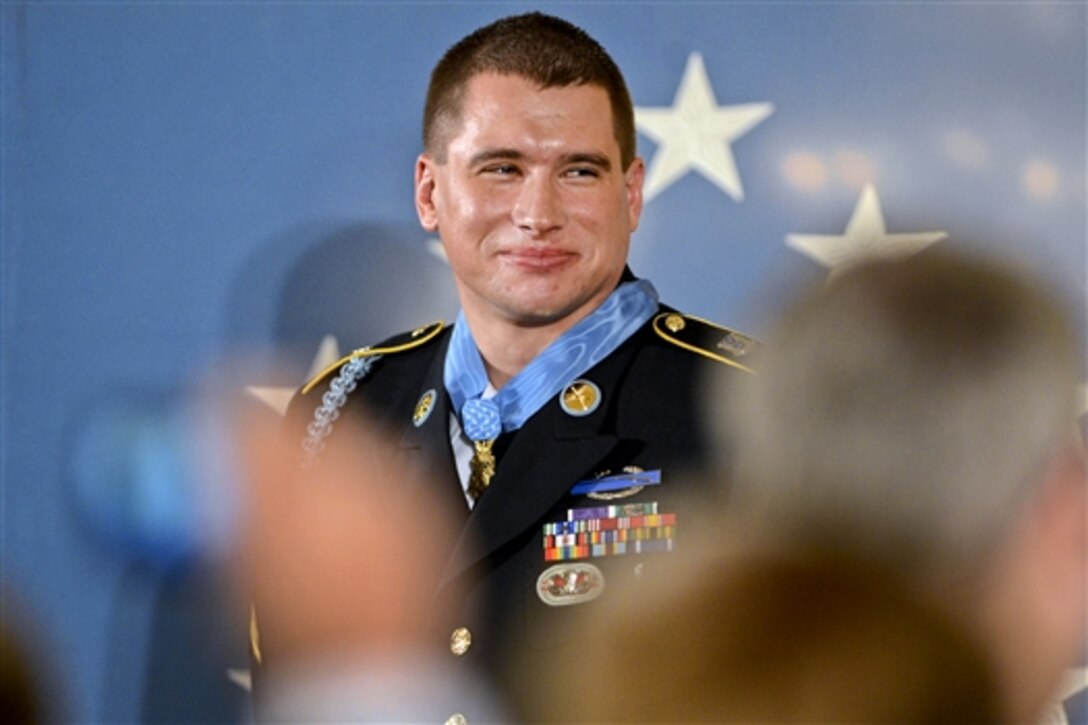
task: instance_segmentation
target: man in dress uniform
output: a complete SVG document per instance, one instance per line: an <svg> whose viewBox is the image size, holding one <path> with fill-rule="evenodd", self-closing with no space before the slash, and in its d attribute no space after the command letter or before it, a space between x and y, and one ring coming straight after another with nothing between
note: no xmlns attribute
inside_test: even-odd
<svg viewBox="0 0 1088 725"><path fill-rule="evenodd" d="M703 462L708 444L700 419L701 381L709 375L745 376L752 339L663 306L650 282L636 277L626 266L630 239L641 215L644 161L636 155L633 106L620 71L600 45L580 29L556 17L532 13L499 20L470 34L448 50L433 71L423 119L423 151L415 165L415 204L422 227L441 236L463 307L453 324L432 323L351 354L303 386L288 414L298 425L297 442L311 463L344 444L346 422L361 417L379 421L406 459L427 463L426 495L457 510L458 525L451 537L430 531L423 520L404 537L429 537L446 558L434 585L438 614L433 623L436 656L453 669L480 668L505 692L533 684L507 676L513 659L531 660L535 651L592 646L592 642L564 641L556 620L605 598L611 581L636 576L652 586L654 569L668 566L673 549L683 546L684 512L678 510L680 494L691 497L680 475ZM473 719L473 703L465 700L434 716ZM261 630L263 659L275 660L275 632ZM360 486L395 486L395 481L372 480L360 470ZM398 556L393 543L373 556Z"/></svg>

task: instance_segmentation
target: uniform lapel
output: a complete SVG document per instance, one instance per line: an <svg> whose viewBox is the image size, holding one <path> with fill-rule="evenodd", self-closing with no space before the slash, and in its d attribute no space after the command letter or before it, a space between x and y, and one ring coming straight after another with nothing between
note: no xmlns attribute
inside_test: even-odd
<svg viewBox="0 0 1088 725"><path fill-rule="evenodd" d="M594 471L596 465L616 447L616 436L599 431L600 420L571 419L552 400L541 413L515 437L499 466L499 471L489 491L482 497L473 515L482 531L483 543L488 552L495 550L520 533L535 525L540 517L553 508L575 483ZM569 422L575 423L572 431Z"/></svg>
<svg viewBox="0 0 1088 725"><path fill-rule="evenodd" d="M401 448L412 462L428 467L429 475L436 479L429 483L434 487L435 494L447 500L449 509L455 511L465 511L466 507L461 486L457 476L449 440L449 424L450 406L443 379L444 363L450 337L447 333L444 340L435 347L434 355L420 385L414 402L407 406L404 415L406 421L399 442ZM412 416L419 401L428 391L433 391L435 401L433 408L421 424L417 425Z"/></svg>
<svg viewBox="0 0 1088 725"><path fill-rule="evenodd" d="M470 516L466 527L448 562L442 582L443 586L463 573L478 561L527 531L534 531L542 519L569 491L578 481L599 471L602 463L620 442L608 425L611 409L616 405L621 381L639 346L637 332L610 356L582 376L600 387L603 402L596 411L583 417L574 417L563 411L556 397L547 402L520 430L499 462L496 475Z"/></svg>
<svg viewBox="0 0 1088 725"><path fill-rule="evenodd" d="M617 442L616 436L604 433L592 433L588 435L557 435L555 420L559 405L551 401L545 414L537 413L515 438L499 463L498 470L488 490L473 510L446 567L442 580L443 586L462 574L477 562L523 532L534 529L537 523L569 490L575 483L613 450Z"/></svg>

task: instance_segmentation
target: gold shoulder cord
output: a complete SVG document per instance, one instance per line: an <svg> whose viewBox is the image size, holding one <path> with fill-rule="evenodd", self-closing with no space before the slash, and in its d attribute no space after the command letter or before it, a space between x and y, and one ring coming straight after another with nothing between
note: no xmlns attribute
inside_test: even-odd
<svg viewBox="0 0 1088 725"><path fill-rule="evenodd" d="M411 333L408 342L373 348L364 348L356 351L326 369L305 386L302 392L306 394L335 371L336 375L330 382L327 390L320 398L320 404L314 410L312 423L306 427L306 435L302 443L305 456L302 464L309 466L316 463L342 407L346 404L348 397L369 374L374 365L386 355L417 347L434 338L445 326L440 322L427 327L419 328Z"/></svg>
<svg viewBox="0 0 1088 725"><path fill-rule="evenodd" d="M656 316L653 321L653 328L656 334L663 339L681 348L702 356L731 366L751 374L756 374L753 369L733 359L679 339L675 334L686 328L690 320L722 332L725 336L738 334L729 329L698 317L671 312L665 312Z"/></svg>
<svg viewBox="0 0 1088 725"><path fill-rule="evenodd" d="M445 323L441 321L436 321L412 331L410 340L402 344L382 347L366 347L358 349L338 360L325 368L304 385L300 392L305 395L318 385L331 373L353 358L391 354L411 349L426 343L442 331L445 327Z"/></svg>

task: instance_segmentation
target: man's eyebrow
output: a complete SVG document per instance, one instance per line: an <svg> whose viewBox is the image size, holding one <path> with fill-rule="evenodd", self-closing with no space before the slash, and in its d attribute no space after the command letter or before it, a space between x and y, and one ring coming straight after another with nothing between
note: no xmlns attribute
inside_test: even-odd
<svg viewBox="0 0 1088 725"><path fill-rule="evenodd" d="M469 165L472 166L496 160L519 160L523 158L523 154L517 150L502 148L492 148L488 149L484 149L472 155L469 160Z"/></svg>
<svg viewBox="0 0 1088 725"><path fill-rule="evenodd" d="M589 164L597 167L604 171L610 171L612 167L611 161L606 155L589 152L580 152L570 154L564 157L565 163L582 164Z"/></svg>
<svg viewBox="0 0 1088 725"><path fill-rule="evenodd" d="M508 148L487 148L479 151L471 156L469 160L469 166L475 166L497 160L514 161L525 159L525 155L516 149ZM561 161L565 164L587 164L595 166L604 171L611 171L612 163L606 155L593 152L574 152L563 156Z"/></svg>

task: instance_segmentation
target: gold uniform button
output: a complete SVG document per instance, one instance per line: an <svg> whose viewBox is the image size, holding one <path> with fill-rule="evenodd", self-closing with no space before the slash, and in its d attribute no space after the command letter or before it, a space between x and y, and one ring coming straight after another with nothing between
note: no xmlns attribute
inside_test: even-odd
<svg viewBox="0 0 1088 725"><path fill-rule="evenodd" d="M450 640L450 649L453 654L457 656L461 656L468 652L472 644L472 635L469 629L465 627L459 627L453 631Z"/></svg>
<svg viewBox="0 0 1088 725"><path fill-rule="evenodd" d="M445 725L467 725L467 719L460 713L455 713L446 720Z"/></svg>
<svg viewBox="0 0 1088 725"><path fill-rule="evenodd" d="M670 314L665 320L665 325L671 332L676 333L682 331L686 326L686 322L682 316L677 314Z"/></svg>

